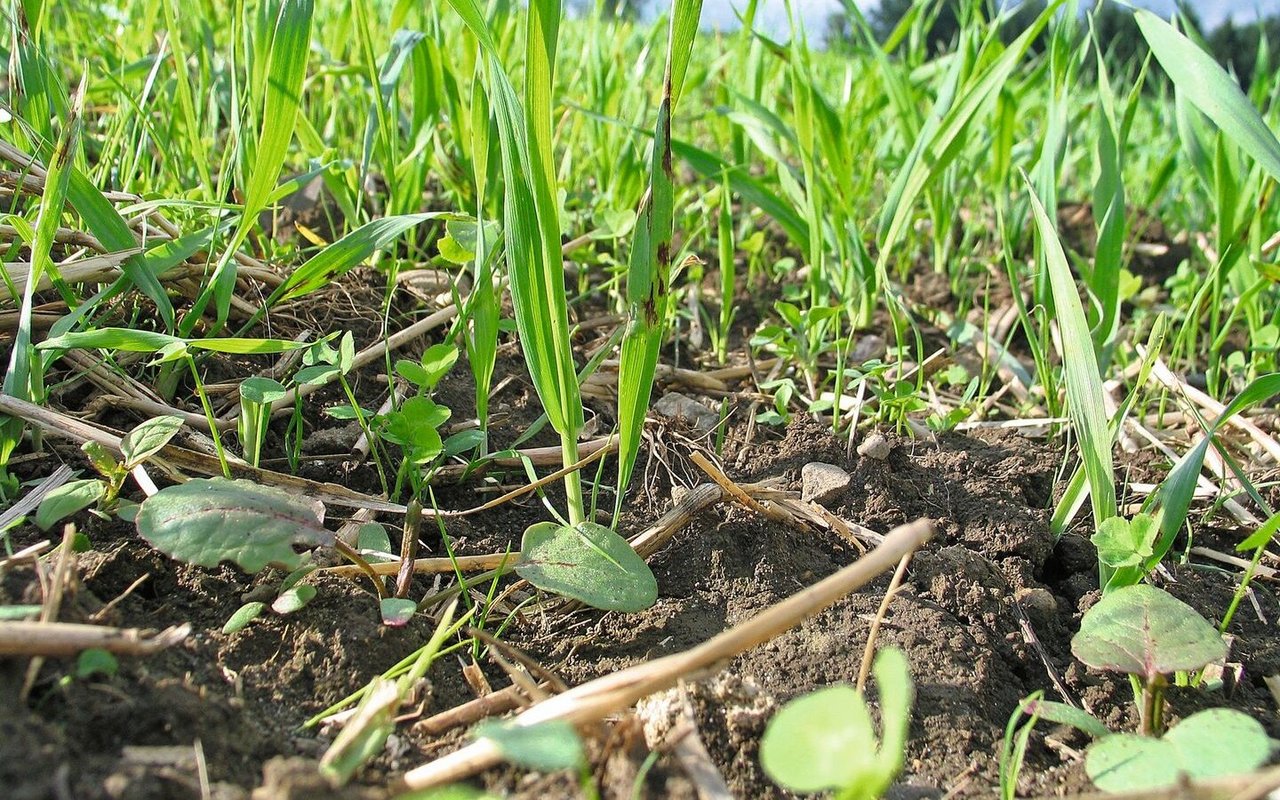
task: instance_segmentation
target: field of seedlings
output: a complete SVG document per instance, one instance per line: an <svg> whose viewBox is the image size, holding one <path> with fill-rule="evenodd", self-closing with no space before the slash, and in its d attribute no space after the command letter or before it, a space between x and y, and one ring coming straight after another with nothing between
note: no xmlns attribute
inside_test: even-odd
<svg viewBox="0 0 1280 800"><path fill-rule="evenodd" d="M701 30L702 0L654 0L642 16L562 0L16 0L4 4L0 98L0 357L0 794L13 800L413 798L919 798L996 797L1263 798L1280 789L1280 740L1280 70L1264 36L1245 75L1218 65L1192 19L1100 4L926 0L886 29L851 0L827 31L805 31L796 0L790 31L757 23L758 0L743 0L741 30ZM1103 14L1125 16L1132 33L1104 40Z"/></svg>

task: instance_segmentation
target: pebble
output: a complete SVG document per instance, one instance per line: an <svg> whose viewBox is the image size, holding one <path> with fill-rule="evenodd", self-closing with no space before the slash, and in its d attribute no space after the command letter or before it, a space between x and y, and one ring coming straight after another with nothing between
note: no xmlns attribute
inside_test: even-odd
<svg viewBox="0 0 1280 800"><path fill-rule="evenodd" d="M1025 587L1015 591L1015 598L1028 612L1037 614L1044 618L1048 618L1056 615L1058 608L1057 600L1049 590L1039 587Z"/></svg>
<svg viewBox="0 0 1280 800"><path fill-rule="evenodd" d="M840 494L851 482L850 474L838 466L822 462L811 462L802 467L802 499L807 502L812 500L824 505Z"/></svg>
<svg viewBox="0 0 1280 800"><path fill-rule="evenodd" d="M669 392L660 399L654 406L655 412L669 419L682 421L700 433L707 434L714 430L719 422L719 416L696 400L678 392Z"/></svg>
<svg viewBox="0 0 1280 800"><path fill-rule="evenodd" d="M887 342L883 337L873 334L869 334L860 338L856 344L850 356L850 362L854 364L861 364L870 361L884 358L887 352Z"/></svg>
<svg viewBox="0 0 1280 800"><path fill-rule="evenodd" d="M857 447L857 451L860 456L882 461L887 458L893 449L893 445L883 434L874 433L869 436Z"/></svg>

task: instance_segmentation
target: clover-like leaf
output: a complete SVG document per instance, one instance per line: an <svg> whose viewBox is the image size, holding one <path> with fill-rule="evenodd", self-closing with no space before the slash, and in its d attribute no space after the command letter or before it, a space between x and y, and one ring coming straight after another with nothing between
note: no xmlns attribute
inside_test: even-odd
<svg viewBox="0 0 1280 800"><path fill-rule="evenodd" d="M1161 739L1131 734L1117 734L1100 739L1088 749L1085 771L1098 787L1108 792L1125 792L1156 789L1177 784L1183 775L1195 781L1251 772L1264 764L1270 756L1272 745L1262 725L1250 716L1232 709L1210 709L1189 716Z"/></svg>
<svg viewBox="0 0 1280 800"><path fill-rule="evenodd" d="M1080 630L1072 640L1072 653L1081 661L1094 668L1118 671L1140 676L1149 682L1159 675L1198 669L1225 657L1226 647L1217 631L1192 608L1163 590L1143 584L1120 588L1106 595L1084 615Z"/></svg>
<svg viewBox="0 0 1280 800"><path fill-rule="evenodd" d="M249 481L214 478L196 480L165 488L142 503L135 520L140 535L158 549L175 559L210 568L224 561L232 561L249 573L258 572L271 563L287 569L297 568L303 560L293 547L332 546L335 535L323 527L323 508L320 504L281 490L256 484Z"/></svg>
<svg viewBox="0 0 1280 800"><path fill-rule="evenodd" d="M447 407L437 405L427 397L413 397L406 400L399 409L386 415L385 420L384 438L404 448L415 463L422 463L430 460L441 454L443 443L437 428L450 418L451 412Z"/></svg>
<svg viewBox="0 0 1280 800"><path fill-rule="evenodd" d="M1148 514L1139 514L1132 520L1127 520L1121 517L1113 517L1105 520L1091 538L1097 549L1098 560L1116 569L1126 567L1140 567L1152 554L1158 530L1155 519Z"/></svg>
<svg viewBox="0 0 1280 800"><path fill-rule="evenodd" d="M523 537L520 563L515 567L517 573L538 588L578 600L601 610L638 611L651 607L657 598L657 582L647 564L619 534L599 524L584 522L576 526L564 526L549 521L529 526Z"/></svg>

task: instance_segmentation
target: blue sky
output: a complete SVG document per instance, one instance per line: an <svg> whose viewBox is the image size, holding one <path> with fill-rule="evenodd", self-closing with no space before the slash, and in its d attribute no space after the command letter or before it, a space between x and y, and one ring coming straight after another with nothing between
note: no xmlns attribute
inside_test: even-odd
<svg viewBox="0 0 1280 800"><path fill-rule="evenodd" d="M1228 17L1239 23L1255 19L1259 12L1265 15L1280 13L1280 0L1191 0L1191 5L1196 8L1207 27L1212 28ZM793 5L804 19L807 28L812 34L823 31L828 16L843 7L840 0L793 0ZM734 7L744 7L747 0L704 0L703 21L708 27L723 28L737 27ZM785 0L761 0L758 15L758 29L775 31L786 28ZM1175 0L1135 0L1135 4L1147 7L1159 13L1169 14L1175 6ZM875 6L875 0L857 0L863 9Z"/></svg>

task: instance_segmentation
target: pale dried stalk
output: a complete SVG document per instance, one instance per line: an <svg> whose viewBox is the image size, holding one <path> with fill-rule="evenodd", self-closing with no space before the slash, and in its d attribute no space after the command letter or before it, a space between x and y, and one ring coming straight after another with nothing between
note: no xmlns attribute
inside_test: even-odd
<svg viewBox="0 0 1280 800"><path fill-rule="evenodd" d="M155 635L149 635L138 629L124 629L91 625L62 623L22 622L0 622L0 656L28 656L61 657L73 656L86 649L97 648L124 655L147 655L167 648L183 640L190 634L191 625L187 623L166 629Z"/></svg>
<svg viewBox="0 0 1280 800"><path fill-rule="evenodd" d="M354 508L365 508L390 513L404 514L405 506L351 490L338 484L317 482L283 473L253 467L240 460L228 457L228 463L233 477L242 478L309 496L329 504ZM121 437L65 414L5 395L0 395L0 413L19 418L40 428L47 434L69 439L79 444L89 441L95 441L117 455L121 455ZM153 459L173 480L187 481L191 474L209 476L222 475L222 466L217 457L169 444Z"/></svg>

